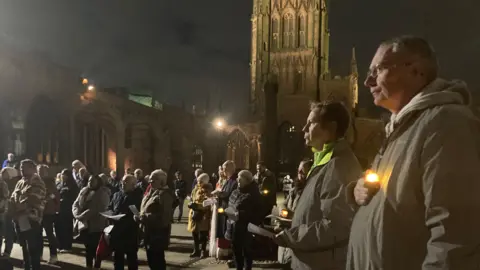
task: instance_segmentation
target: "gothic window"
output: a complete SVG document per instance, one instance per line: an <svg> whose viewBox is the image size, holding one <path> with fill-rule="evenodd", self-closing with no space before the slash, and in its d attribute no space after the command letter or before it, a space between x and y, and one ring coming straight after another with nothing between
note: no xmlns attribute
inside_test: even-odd
<svg viewBox="0 0 480 270"><path fill-rule="evenodd" d="M301 47L305 47L306 43L306 20L305 16L301 15L302 16L298 17L298 46Z"/></svg>
<svg viewBox="0 0 480 270"><path fill-rule="evenodd" d="M272 22L272 49L278 49L279 45L279 22L277 18L274 18Z"/></svg>
<svg viewBox="0 0 480 270"><path fill-rule="evenodd" d="M283 18L283 47L286 48L293 48L294 46L294 22L293 15L291 14L285 14Z"/></svg>
<svg viewBox="0 0 480 270"><path fill-rule="evenodd" d="M193 157L192 164L192 168L195 169L201 169L203 166L203 150L198 146L194 146Z"/></svg>

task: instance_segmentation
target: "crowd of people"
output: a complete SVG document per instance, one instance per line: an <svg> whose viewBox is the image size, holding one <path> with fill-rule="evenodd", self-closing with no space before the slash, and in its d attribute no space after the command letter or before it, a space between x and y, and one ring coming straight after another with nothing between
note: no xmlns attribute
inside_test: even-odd
<svg viewBox="0 0 480 270"><path fill-rule="evenodd" d="M65 169L54 179L48 176L48 168L27 159L20 162L19 170L14 169L13 155L8 156L0 175L0 225L5 241L4 256L8 258L15 240L22 246L25 269L39 270L42 253L42 230L46 231L50 249L50 264L57 261L57 252L70 252L75 237L84 243L87 268L101 268L101 262L113 252L115 269L124 269L125 257L129 269L138 269L138 247L144 246L150 269L166 269L165 251L168 247L175 208L179 208L177 222L181 222L185 202L189 208L187 229L192 235L194 242L191 257L234 257L230 265L239 269L252 269L254 238L248 224L261 225L272 211L277 222L268 240L279 246L279 260L291 269L404 270L450 269L467 270L479 269L480 261L480 195L480 182L476 180L480 174L480 123L470 107L470 95L463 82L438 79L437 59L431 46L422 38L403 36L381 43L373 59L365 83L373 96L375 104L390 111L393 115L386 127L386 138L367 175L359 163L346 137L350 124L350 114L340 101L313 102L303 131L306 144L313 149L313 159L305 159L299 165L297 179L285 179L285 202L276 208L276 178L263 162L258 162L256 175L247 170L237 170L233 161L227 161L219 167L218 177L212 177L198 169L190 189L181 172L176 172L174 184L168 185L168 175L159 169L144 178L142 170L127 170L121 181L113 170L109 175L91 175L79 160L72 162L72 171Z"/></svg>

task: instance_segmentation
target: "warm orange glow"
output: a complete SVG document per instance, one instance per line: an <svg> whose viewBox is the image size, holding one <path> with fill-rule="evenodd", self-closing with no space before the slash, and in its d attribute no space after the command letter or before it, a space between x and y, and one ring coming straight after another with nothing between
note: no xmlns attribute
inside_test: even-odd
<svg viewBox="0 0 480 270"><path fill-rule="evenodd" d="M87 89L90 91L94 91L95 90L95 86L91 85L89 85Z"/></svg>
<svg viewBox="0 0 480 270"><path fill-rule="evenodd" d="M112 170L116 171L116 153L113 149L109 148L108 149L108 154L107 152L108 160L109 169Z"/></svg>
<svg viewBox="0 0 480 270"><path fill-rule="evenodd" d="M288 210L285 209L281 210L281 214L280 212L281 217L282 217L286 218L288 215Z"/></svg>
<svg viewBox="0 0 480 270"><path fill-rule="evenodd" d="M82 81L83 86L84 85L88 84L88 79L84 78Z"/></svg>
<svg viewBox="0 0 480 270"><path fill-rule="evenodd" d="M265 195L267 195L269 192L269 190L264 190L261 192Z"/></svg>
<svg viewBox="0 0 480 270"><path fill-rule="evenodd" d="M224 208L218 208L217 212L220 213L224 213Z"/></svg>
<svg viewBox="0 0 480 270"><path fill-rule="evenodd" d="M365 181L371 183L375 183L379 182L379 176L377 174L372 171L367 171L365 178Z"/></svg>

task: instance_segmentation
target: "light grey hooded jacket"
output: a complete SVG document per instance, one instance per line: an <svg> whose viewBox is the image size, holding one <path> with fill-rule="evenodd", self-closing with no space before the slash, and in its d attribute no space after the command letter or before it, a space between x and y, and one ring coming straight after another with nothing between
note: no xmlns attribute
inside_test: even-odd
<svg viewBox="0 0 480 270"><path fill-rule="evenodd" d="M386 127L388 138L384 147L377 156L372 167L377 173L381 181L381 189L376 193L368 204L359 208L352 225L347 261L347 270L468 270L479 269L480 239L480 124L469 107L470 95L464 83L457 81L448 82L442 79L436 79L417 95L396 115L392 115L390 123Z"/></svg>

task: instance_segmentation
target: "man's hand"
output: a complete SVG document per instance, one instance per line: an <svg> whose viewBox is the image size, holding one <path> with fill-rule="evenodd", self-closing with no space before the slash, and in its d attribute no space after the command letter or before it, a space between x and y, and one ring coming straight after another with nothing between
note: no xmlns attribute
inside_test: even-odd
<svg viewBox="0 0 480 270"><path fill-rule="evenodd" d="M354 195L355 201L358 205L362 206L367 204L370 199L371 199L369 195L369 191L364 185L364 178L362 178L358 180L356 185L354 189Z"/></svg>

